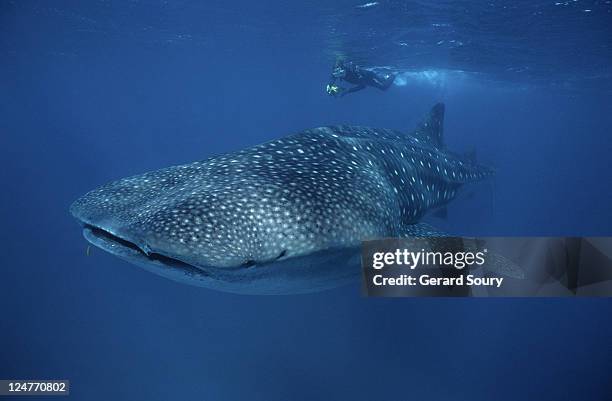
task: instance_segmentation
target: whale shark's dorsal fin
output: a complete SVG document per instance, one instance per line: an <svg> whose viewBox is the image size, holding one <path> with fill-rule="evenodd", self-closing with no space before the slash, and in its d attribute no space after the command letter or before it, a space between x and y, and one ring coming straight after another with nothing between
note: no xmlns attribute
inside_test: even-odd
<svg viewBox="0 0 612 401"><path fill-rule="evenodd" d="M445 107L443 103L436 103L431 110L429 114L421 124L410 135L418 139L419 140L436 147L440 149L444 148L443 135L443 131L444 113Z"/></svg>

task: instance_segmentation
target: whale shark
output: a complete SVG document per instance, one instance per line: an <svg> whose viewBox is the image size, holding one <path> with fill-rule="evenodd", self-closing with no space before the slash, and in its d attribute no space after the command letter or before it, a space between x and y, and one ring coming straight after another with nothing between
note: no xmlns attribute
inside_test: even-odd
<svg viewBox="0 0 612 401"><path fill-rule="evenodd" d="M362 241L377 238L436 234L420 221L426 213L442 208L455 198L463 185L483 179L493 174L493 170L476 163L474 159L447 150L443 141L444 104L439 103L432 108L428 116L411 132L347 125L327 126L306 130L239 151L117 180L90 191L70 205L70 213L81 223L85 239L93 245L156 274L181 282L223 291L248 294L287 294L313 292L340 286L360 276L360 250Z"/></svg>

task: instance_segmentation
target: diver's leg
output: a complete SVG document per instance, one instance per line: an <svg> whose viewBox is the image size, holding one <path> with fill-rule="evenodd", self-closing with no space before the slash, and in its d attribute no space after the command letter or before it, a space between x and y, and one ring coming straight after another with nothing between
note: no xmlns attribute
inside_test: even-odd
<svg viewBox="0 0 612 401"><path fill-rule="evenodd" d="M373 80L373 86L374 86L381 90L386 90L393 84L395 77L396 73L378 73L380 74L376 74L375 78Z"/></svg>

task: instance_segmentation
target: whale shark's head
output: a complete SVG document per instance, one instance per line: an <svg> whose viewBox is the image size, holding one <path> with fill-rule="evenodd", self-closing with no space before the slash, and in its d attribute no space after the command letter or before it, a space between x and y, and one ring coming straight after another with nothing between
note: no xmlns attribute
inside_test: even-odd
<svg viewBox="0 0 612 401"><path fill-rule="evenodd" d="M281 201L262 202L261 190L248 185L228 187L203 180L190 168L174 167L159 177L138 176L117 181L90 192L76 201L71 207L72 214L83 223L90 236L103 237L107 240L113 239L140 251L145 255L159 255L196 266L212 266L220 268L234 268L268 260L288 253L281 248L283 244L271 241L269 236L276 224L287 224L288 219L282 222L271 220L271 212ZM173 181L171 188L163 188L169 181ZM265 247L261 239L267 235Z"/></svg>
<svg viewBox="0 0 612 401"><path fill-rule="evenodd" d="M155 273L183 282L236 292L261 293L278 293L311 291L323 286L331 286L331 279L319 274L328 284L318 284L310 278L321 259L339 257L333 252L322 252L336 248L346 252L346 245L358 245L361 231L368 229L368 219L343 206L342 196L348 201L348 193L335 198L326 192L316 199L308 183L313 177L292 178L268 169L256 169L257 163L245 169L245 159L220 159L169 168L112 182L86 194L74 202L70 209L73 216L82 223L84 236L91 244ZM309 277L306 281L300 275L300 268ZM340 267L346 260L333 262ZM251 163L256 153L248 156ZM322 207L321 202L327 203L329 207ZM289 274L281 269L291 269Z"/></svg>

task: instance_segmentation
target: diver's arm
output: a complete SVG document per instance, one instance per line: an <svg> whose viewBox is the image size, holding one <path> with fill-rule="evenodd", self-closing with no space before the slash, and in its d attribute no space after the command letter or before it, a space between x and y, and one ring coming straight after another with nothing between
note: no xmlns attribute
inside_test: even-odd
<svg viewBox="0 0 612 401"><path fill-rule="evenodd" d="M351 93L359 91L366 88L366 85L361 84L359 85L358 85L348 89L341 92L341 96L343 96L349 93Z"/></svg>

